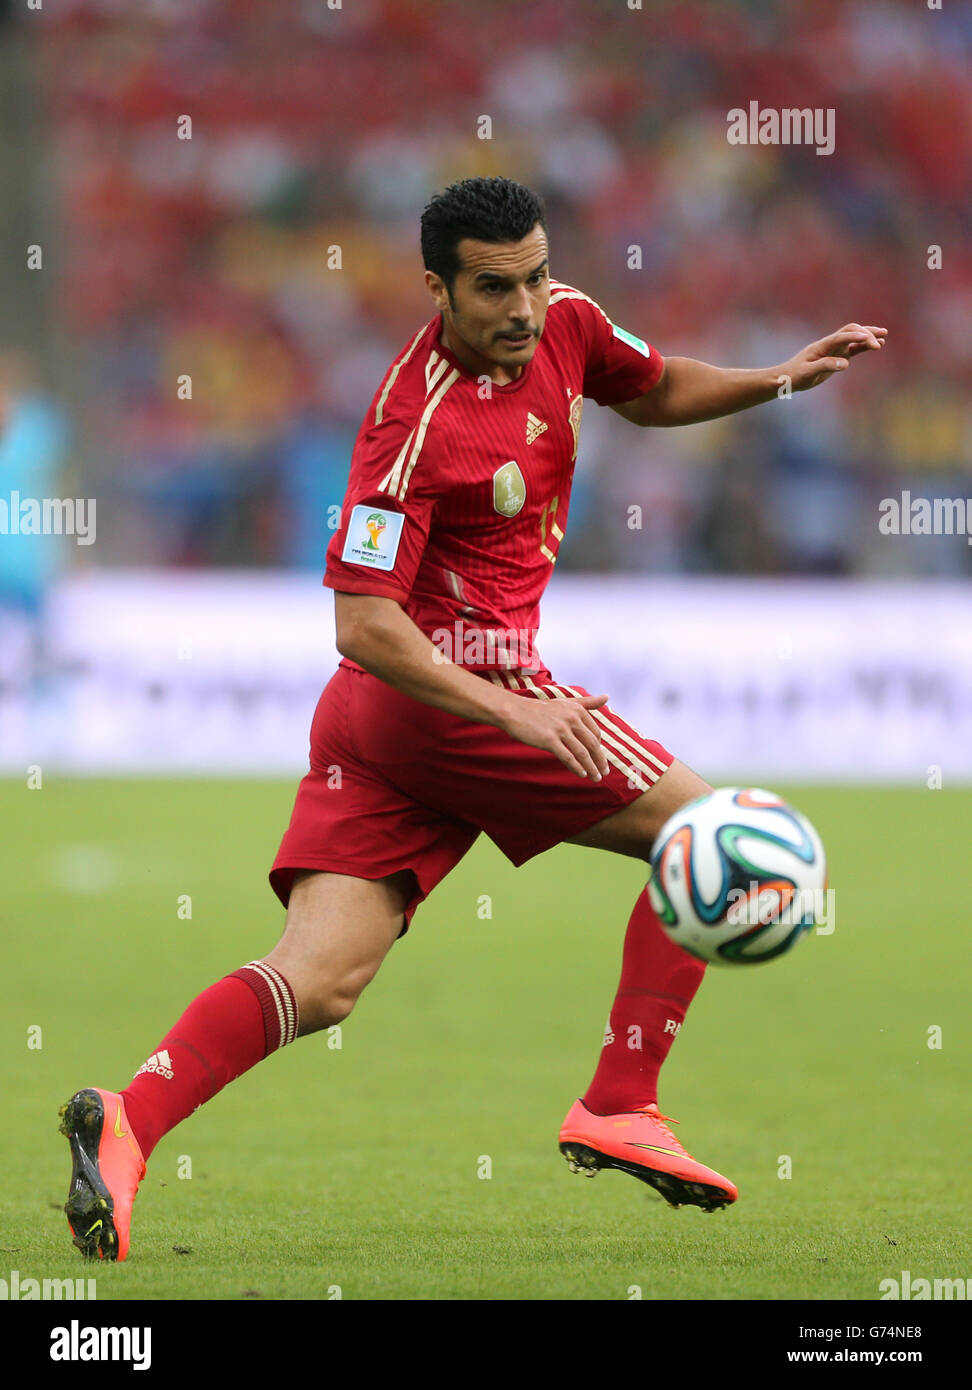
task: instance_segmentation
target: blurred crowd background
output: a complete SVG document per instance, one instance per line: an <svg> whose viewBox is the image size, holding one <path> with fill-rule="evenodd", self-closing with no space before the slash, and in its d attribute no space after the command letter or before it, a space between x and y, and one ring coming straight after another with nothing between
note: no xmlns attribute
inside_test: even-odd
<svg viewBox="0 0 972 1390"><path fill-rule="evenodd" d="M72 564L174 566L323 566L329 506L342 500L354 434L389 362L433 312L422 279L417 217L431 193L462 176L503 173L540 189L548 203L553 275L583 289L620 323L667 353L738 366L769 366L850 319L888 326L890 347L819 390L721 422L675 431L638 431L588 404L569 529L559 563L565 569L832 575L969 574L972 550L964 540L890 539L877 532L878 501L902 493L972 497L972 242L969 238L972 11L955 3L935 12L913 1L646 0L640 12L621 0L347 0L336 10L322 0L63 0L38 12L7 4L0 29L4 185L0 410L0 491L97 497L98 544L63 552ZM836 150L728 145L726 112L749 105L835 108ZM39 583L7 545L7 593ZM23 246L42 245L43 270L24 270ZM643 507L643 530L625 524L632 503ZM177 396L181 375L192 377L192 401ZM192 118L192 139L176 138L181 116ZM928 268L930 246L941 246L942 268ZM493 138L476 136L488 114Z"/></svg>

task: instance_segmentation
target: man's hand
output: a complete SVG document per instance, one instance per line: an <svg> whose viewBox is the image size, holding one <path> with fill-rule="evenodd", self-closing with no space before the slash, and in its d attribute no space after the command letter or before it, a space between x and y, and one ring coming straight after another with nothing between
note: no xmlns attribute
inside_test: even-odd
<svg viewBox="0 0 972 1390"><path fill-rule="evenodd" d="M607 695L582 697L566 700L552 698L546 702L514 694L499 726L512 737L523 743L551 752L579 777L598 781L610 771L609 765L602 748L598 725L588 711L602 707L609 700Z"/></svg>
<svg viewBox="0 0 972 1390"><path fill-rule="evenodd" d="M851 323L834 333L809 345L778 369L778 376L788 376L792 391L804 391L812 388L836 373L846 369L850 358L864 351L882 350L889 330L883 327L867 326Z"/></svg>

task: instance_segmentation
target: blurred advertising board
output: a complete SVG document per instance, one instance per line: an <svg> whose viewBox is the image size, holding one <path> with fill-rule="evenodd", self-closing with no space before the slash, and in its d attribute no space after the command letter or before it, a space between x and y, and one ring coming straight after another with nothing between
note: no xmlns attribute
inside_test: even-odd
<svg viewBox="0 0 972 1390"><path fill-rule="evenodd" d="M963 584L590 576L557 575L545 599L538 648L557 681L610 695L612 706L644 734L656 738L711 781L759 783L805 779L949 784L972 779L972 594ZM34 764L66 771L170 774L299 774L306 765L309 724L317 698L336 664L332 596L312 573L94 571L65 578L50 594L38 660L26 618L0 613L4 653L0 675L0 770L18 776Z"/></svg>

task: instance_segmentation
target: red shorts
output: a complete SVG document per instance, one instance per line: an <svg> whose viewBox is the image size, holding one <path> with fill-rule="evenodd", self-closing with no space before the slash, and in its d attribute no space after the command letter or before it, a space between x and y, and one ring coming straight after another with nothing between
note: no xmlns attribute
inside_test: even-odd
<svg viewBox="0 0 972 1390"><path fill-rule="evenodd" d="M412 699L360 669L342 664L321 694L311 727L310 772L300 781L292 817L269 875L271 886L286 906L295 874L301 870L322 870L374 880L407 868L414 874L415 891L406 908L406 927L417 906L455 866L483 831L516 866L626 807L651 786L673 761L673 755L636 731L607 706L593 712L611 770L598 784L574 774L553 753L523 744L491 725L474 723ZM582 688L555 685L546 671L530 676L503 672L485 674L527 698L576 698L590 693Z"/></svg>

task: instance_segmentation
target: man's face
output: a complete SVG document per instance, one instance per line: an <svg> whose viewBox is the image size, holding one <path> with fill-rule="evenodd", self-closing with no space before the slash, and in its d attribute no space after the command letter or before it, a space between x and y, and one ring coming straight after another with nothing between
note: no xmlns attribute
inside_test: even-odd
<svg viewBox="0 0 972 1390"><path fill-rule="evenodd" d="M464 237L457 246L461 266L453 284L451 302L442 279L428 271L425 278L438 308L443 312L447 344L470 368L497 366L514 378L532 357L544 327L550 292L547 264L547 238L539 222L528 235L516 243L488 243Z"/></svg>

